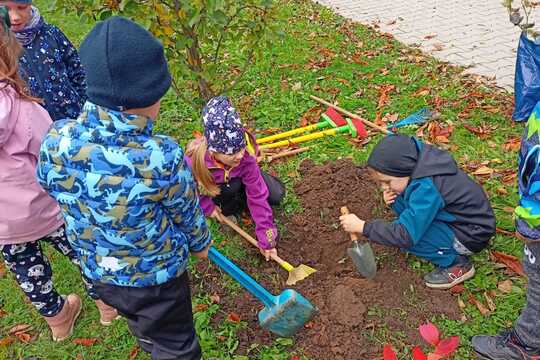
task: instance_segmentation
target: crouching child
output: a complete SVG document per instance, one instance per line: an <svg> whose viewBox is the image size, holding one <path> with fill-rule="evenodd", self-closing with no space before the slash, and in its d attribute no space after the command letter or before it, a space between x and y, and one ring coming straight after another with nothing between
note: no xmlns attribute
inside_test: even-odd
<svg viewBox="0 0 540 360"><path fill-rule="evenodd" d="M385 203L391 207L398 217L394 222L388 222L383 220L365 221L352 214L341 216L341 223L345 231L362 234L370 240L383 245L397 247L429 261L436 265L436 269L423 277L427 287L439 289L448 289L474 276L475 270L469 256L485 248L495 233L495 217L487 196L481 187L459 168L450 154L409 136L392 135L382 139L375 147L368 159L368 165L375 179L381 186Z"/></svg>

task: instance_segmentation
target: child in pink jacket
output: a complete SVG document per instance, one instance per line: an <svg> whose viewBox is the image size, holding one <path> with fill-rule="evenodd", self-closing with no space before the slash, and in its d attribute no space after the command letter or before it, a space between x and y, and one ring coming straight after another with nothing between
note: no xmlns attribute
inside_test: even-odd
<svg viewBox="0 0 540 360"><path fill-rule="evenodd" d="M75 294L64 296L59 295L53 285L51 267L41 248L41 240L49 243L57 250L78 264L77 256L70 246L65 235L63 221L58 204L38 184L35 174L41 140L46 133L52 121L46 110L38 104L37 100L26 93L24 83L19 76L17 70L18 59L21 49L16 39L9 30L9 23L6 10L0 6L0 210L0 251L8 268L14 275L17 282L25 294L49 325L54 341L60 341L70 336L75 322L81 310L81 298ZM115 310L102 303L92 289L91 285L87 284L88 294L95 300L101 315L101 323L107 325L118 315ZM54 172L47 175L53 180Z"/></svg>

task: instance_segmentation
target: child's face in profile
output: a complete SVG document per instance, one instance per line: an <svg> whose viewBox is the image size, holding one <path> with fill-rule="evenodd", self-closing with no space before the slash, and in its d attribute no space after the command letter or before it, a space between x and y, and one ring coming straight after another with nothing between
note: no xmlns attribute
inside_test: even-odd
<svg viewBox="0 0 540 360"><path fill-rule="evenodd" d="M16 31L23 30L28 23L31 17L31 5L20 4L13 1L0 1L0 5L6 6L8 10L11 24L11 30Z"/></svg>
<svg viewBox="0 0 540 360"><path fill-rule="evenodd" d="M375 171L372 172L374 178L380 185L383 191L389 191L394 193L398 195L402 194L405 190L409 182L410 177L397 177L388 175Z"/></svg>
<svg viewBox="0 0 540 360"><path fill-rule="evenodd" d="M244 156L246 150L245 148L234 154L230 155L223 154L221 153L213 153L214 158L221 163L229 167L235 167L239 165L241 161Z"/></svg>

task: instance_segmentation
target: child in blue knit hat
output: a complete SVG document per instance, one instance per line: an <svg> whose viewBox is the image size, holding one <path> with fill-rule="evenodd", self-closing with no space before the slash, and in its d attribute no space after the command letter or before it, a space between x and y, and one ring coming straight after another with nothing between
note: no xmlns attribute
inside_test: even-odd
<svg viewBox="0 0 540 360"><path fill-rule="evenodd" d="M280 180L262 171L257 164L258 149L254 137L245 130L238 113L226 96L219 96L210 100L203 109L204 137L194 140L188 147L186 159L192 168L201 193L200 202L205 215L220 221L222 215L228 216L239 215L244 209L248 209L255 224L256 234L260 251L268 261L272 255L277 255L276 244L278 235L276 226L274 222L271 205L278 205L282 200L285 194L285 189Z"/></svg>
<svg viewBox="0 0 540 360"><path fill-rule="evenodd" d="M86 84L85 75L77 51L60 29L45 22L37 8L33 6L31 0L18 0L8 1L0 0L0 5L8 7L11 24L11 29L24 49L23 53L20 59L19 70L23 78L27 83L32 95L43 100L43 105L54 121L66 118L74 118L78 116L86 99Z"/></svg>

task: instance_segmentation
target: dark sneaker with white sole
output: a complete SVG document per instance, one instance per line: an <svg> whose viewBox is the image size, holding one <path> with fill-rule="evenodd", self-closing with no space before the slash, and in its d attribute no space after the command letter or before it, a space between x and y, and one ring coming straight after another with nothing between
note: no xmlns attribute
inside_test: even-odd
<svg viewBox="0 0 540 360"><path fill-rule="evenodd" d="M474 336L471 341L477 359L482 360L540 360L540 351L528 348L523 345L513 330L508 330L494 336L483 336L485 335Z"/></svg>
<svg viewBox="0 0 540 360"><path fill-rule="evenodd" d="M445 268L439 267L424 276L425 283L427 287L437 289L449 289L473 277L475 273L475 268L468 258L464 256L459 256L452 266Z"/></svg>

